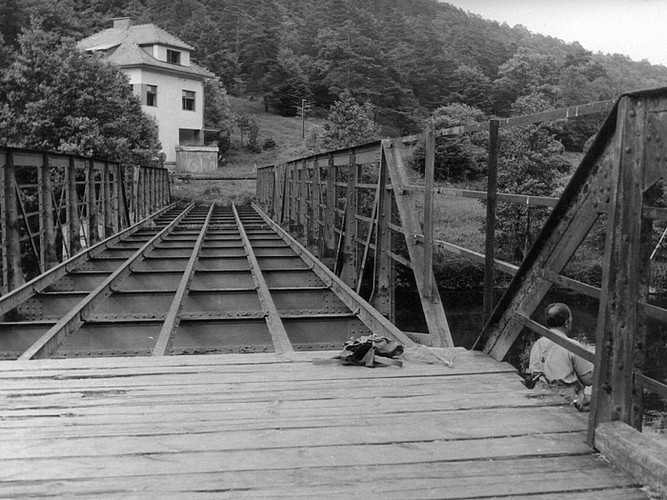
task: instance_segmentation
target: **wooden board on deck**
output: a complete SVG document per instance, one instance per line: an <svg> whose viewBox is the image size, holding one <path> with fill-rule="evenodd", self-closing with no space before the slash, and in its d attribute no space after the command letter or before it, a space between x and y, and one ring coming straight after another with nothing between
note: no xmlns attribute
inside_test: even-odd
<svg viewBox="0 0 667 500"><path fill-rule="evenodd" d="M332 357L332 352L296 353L287 358L271 354L57 360L0 363L0 497L169 498L478 498L500 496L526 498L631 499L647 497L630 478L609 465L585 445L587 418L549 396L525 389L511 367L483 355L458 348L436 350L447 359L454 359L454 367L406 361L404 367L372 368L312 364L311 359Z"/></svg>

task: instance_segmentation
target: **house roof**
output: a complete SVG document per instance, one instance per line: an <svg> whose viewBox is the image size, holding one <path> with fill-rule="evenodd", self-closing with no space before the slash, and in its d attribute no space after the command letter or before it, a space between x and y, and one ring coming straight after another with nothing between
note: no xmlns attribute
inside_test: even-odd
<svg viewBox="0 0 667 500"><path fill-rule="evenodd" d="M110 28L83 39L77 43L77 48L88 51L105 51L108 61L121 67L134 66L148 66L189 75L204 77L214 77L213 73L193 63L189 66L185 66L168 63L157 59L143 50L142 46L158 44L189 51L194 50L192 46L186 43L162 29L152 24L145 24L123 28Z"/></svg>

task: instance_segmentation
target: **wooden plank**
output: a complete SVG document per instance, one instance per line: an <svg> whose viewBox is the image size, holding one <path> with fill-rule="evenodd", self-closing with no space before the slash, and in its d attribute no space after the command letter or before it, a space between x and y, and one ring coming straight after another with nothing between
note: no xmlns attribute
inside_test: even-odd
<svg viewBox="0 0 667 500"><path fill-rule="evenodd" d="M83 495L96 494L102 491L115 491L130 494L141 491L162 495L169 494L182 495L186 492L210 492L218 498L234 498L250 496L257 498L279 497L283 491L290 491L295 497L304 496L311 498L369 498L369 491L383 498L466 498L472 489L480 495L523 495L547 491L568 492L568 498L596 498L580 496L582 490L592 490L597 495L601 494L599 488L606 488L611 491L604 491L605 498L646 498L633 496L633 492L622 488L629 485L627 478L610 474L601 459L588 455L570 457L566 460L551 457L533 460L521 458L487 462L456 462L403 465L372 465L360 467L338 466L334 474L325 469L312 467L278 470L195 473L175 472L167 476L129 476L105 478L93 478L69 482L65 485L57 482L30 484L26 482L2 486L0 494L7 495L22 494L29 496L44 494L60 495L71 494ZM611 487L626 493L626 497L615 497Z"/></svg>
<svg viewBox="0 0 667 500"><path fill-rule="evenodd" d="M167 368L174 369L180 367L186 370L200 370L203 365L215 371L238 373L245 371L272 371L281 370L299 373L297 367L304 365L312 365L312 359L326 359L338 354L339 351L323 351L295 352L288 361L283 357L272 353L222 354L172 356L157 359L146 356L126 357L109 357L70 359L44 359L25 361L10 361L0 362L0 377L17 378L17 371L21 374L19 378L52 376L61 370L63 374L71 373L75 376L80 377L95 370L123 370L127 373L136 373L132 370ZM398 370L368 370L360 372L346 367L330 366L326 369L336 369L341 375L348 374L361 378L392 377L408 376L420 373L441 376L474 373L497 372L517 372L510 364L499 362L478 351L471 351L459 348L428 348L441 358L454 360L453 366L446 366L435 359L416 359L407 357L414 351L409 349L404 353L403 358L411 361ZM312 367L315 373L322 372L323 367Z"/></svg>
<svg viewBox="0 0 667 500"><path fill-rule="evenodd" d="M273 498L287 495L291 498L463 498L506 495L542 498L566 493L576 499L581 492L603 494L607 498L638 498L634 481L606 464L585 443L586 417L563 404L555 405L553 396L526 389L513 369L482 354L459 348L432 350L455 358L453 367L407 361L403 368L372 369L309 363L309 359L333 353L297 353L293 362L276 363L279 355L228 355L37 361L0 364L0 435L4 441L0 472L0 496L79 496L87 498L146 498Z"/></svg>
<svg viewBox="0 0 667 500"><path fill-rule="evenodd" d="M227 451L249 449L300 448L306 443L319 446L334 446L406 443L437 441L445 445L464 440L482 440L500 436L518 438L541 434L546 429L552 434L585 432L586 420L570 408L548 407L502 408L496 414L494 409L447 412L431 412L426 409L410 414L378 414L383 426L349 426L349 418L362 419L372 418L372 413L358 403L355 407L335 409L326 407L310 410L303 415L287 413L283 415L279 405L266 409L261 416L250 416L250 412L217 415L204 406L201 417L196 411L182 412L182 407L171 411L172 422L167 413L116 413L92 415L88 418L63 417L60 425L3 428L3 433L9 436L3 440L3 459L95 456L100 446L106 455L123 455L139 453L164 453L174 449L186 449L192 452L207 451ZM117 435L129 435L130 431L144 427L143 433L130 440L118 440ZM416 417L420 418L418 427L405 424ZM519 411L525 424L517 428L516 421ZM78 425L78 434L71 433L68 425Z"/></svg>
<svg viewBox="0 0 667 500"><path fill-rule="evenodd" d="M166 466L181 473L211 472L262 469L291 469L297 467L309 467L316 463L319 467L334 467L340 464L356 466L404 464L414 462L443 462L467 460L483 457L487 460L526 456L547 457L591 453L585 442L583 432L562 434L546 434L496 438L485 440L456 440L447 447L438 442L415 442L407 446L403 443L375 444L371 443L334 446L315 446L316 440L306 450L302 447L279 449L257 449L249 448L242 450L193 452L180 450L153 454L115 455L112 460L105 456L85 456L72 461L58 458L36 458L29 461L18 459L3 460L3 466L0 472L0 482L10 480L61 480L93 477L133 476L151 474L164 474Z"/></svg>
<svg viewBox="0 0 667 500"><path fill-rule="evenodd" d="M664 497L667 497L667 447L644 435L623 422L618 421L599 424L595 431L595 446L601 453L615 465L626 472L638 481L651 487Z"/></svg>

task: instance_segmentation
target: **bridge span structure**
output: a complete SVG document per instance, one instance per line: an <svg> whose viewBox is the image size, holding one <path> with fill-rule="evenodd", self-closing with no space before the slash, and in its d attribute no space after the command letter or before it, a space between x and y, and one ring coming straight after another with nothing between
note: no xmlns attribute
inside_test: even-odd
<svg viewBox="0 0 667 500"><path fill-rule="evenodd" d="M617 100L366 144L257 169L257 204L250 206L174 205L169 198L169 174L162 169L126 168L106 161L7 148L1 148L2 291L0 321L0 435L6 444L0 481L1 496L199 497L224 498L299 496L307 497L452 498L510 497L531 498L648 498L647 489L667 496L667 453L663 444L642 431L646 396L667 397L661 363L652 363L646 347L667 313L648 296L655 221L667 220L658 200L667 156L662 145L667 138L667 89L626 94ZM555 341L596 364L590 415L580 414L548 394L526 389L506 358L516 340L529 331L553 338L539 323L539 307L553 285L571 288L600 301L595 353L555 336ZM610 113L560 200L496 192L498 131L503 128L600 112ZM436 248L485 264L485 325L472 352L455 346L445 312L446 294L437 290L432 263ZM489 132L488 188L485 192L433 187L433 154L436 135ZM499 201L550 207L551 215L524 260L518 267L494 258L494 210ZM433 198L440 195L487 199L487 229L484 254L433 238ZM397 340L406 346L404 367L373 370L327 363L348 338L374 334ZM606 230L602 286L596 287L569 279L563 269L602 217ZM427 332L404 332L395 326L397 265L412 271ZM405 165L413 145L426 143L425 183L412 182ZM506 293L496 302L491 294L496 271L514 276Z"/></svg>

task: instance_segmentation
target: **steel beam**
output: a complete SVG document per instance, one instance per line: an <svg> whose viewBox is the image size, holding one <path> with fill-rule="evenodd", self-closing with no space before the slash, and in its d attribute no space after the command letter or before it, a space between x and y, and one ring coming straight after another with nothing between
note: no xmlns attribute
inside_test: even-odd
<svg viewBox="0 0 667 500"><path fill-rule="evenodd" d="M113 286L130 273L130 266L144 258L144 253L151 249L177 226L194 205L190 205L184 211L162 230L155 235L109 276L61 319L20 356L18 360L27 360L47 357L56 351L61 341L82 325L86 314L94 311L95 308L111 294Z"/></svg>
<svg viewBox="0 0 667 500"><path fill-rule="evenodd" d="M233 210L238 229L242 239L244 247L247 253L247 257L250 264L250 268L257 290L262 308L267 315L266 320L274 346L275 350L278 354L287 354L294 351L286 331L277 308L274 302L267 284L263 276L262 272L235 205L231 205Z"/></svg>
<svg viewBox="0 0 667 500"><path fill-rule="evenodd" d="M268 226L280 236L295 252L357 317L373 332L381 336L385 336L396 339L408 347L416 344L387 319L360 297L329 269L302 245L292 237L265 214L257 205L253 204L253 207Z"/></svg>
<svg viewBox="0 0 667 500"><path fill-rule="evenodd" d="M180 322L179 313L182 309L184 298L188 292L191 281L194 273L194 269L207 232L215 205L211 205L196 242L192 250L191 255L167 314L155 346L152 353L153 356L164 356L168 348L170 338Z"/></svg>

